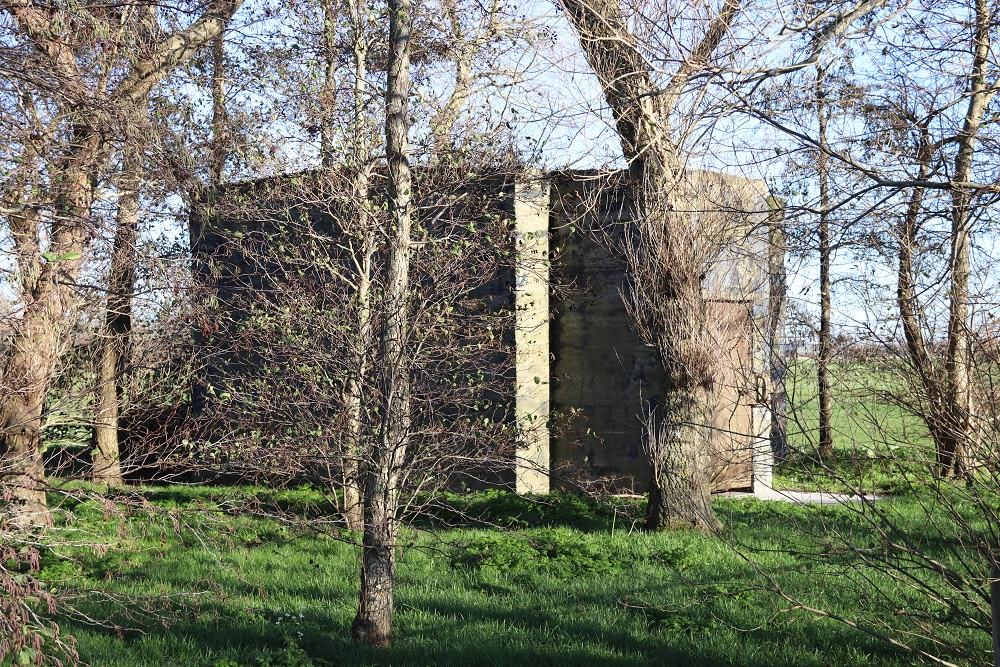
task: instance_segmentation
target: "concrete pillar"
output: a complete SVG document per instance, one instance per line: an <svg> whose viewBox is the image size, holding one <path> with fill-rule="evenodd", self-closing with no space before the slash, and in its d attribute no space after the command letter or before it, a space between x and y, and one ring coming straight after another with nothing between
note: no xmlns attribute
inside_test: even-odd
<svg viewBox="0 0 1000 667"><path fill-rule="evenodd" d="M768 211L766 222L766 246L767 288L765 296L766 308L756 320L764 324L756 330L763 333L763 340L755 342L761 349L755 360L755 370L762 379L760 383L764 395L758 397L754 410L755 433L760 434L754 446L754 492L759 495L771 492L773 487L772 471L776 455L784 458L787 452L787 417L785 413L785 363L781 350L784 334L784 326L786 291L785 258L784 201L769 195L766 200Z"/></svg>
<svg viewBox="0 0 1000 667"><path fill-rule="evenodd" d="M540 175L516 185L514 199L516 257L515 278L515 310L516 390L515 411L518 429L518 446L515 464L515 488L517 493L547 494L550 488L550 459L548 423L550 408L549 303L549 183Z"/></svg>
<svg viewBox="0 0 1000 667"><path fill-rule="evenodd" d="M773 489L772 472L774 458L770 440L771 422L771 414L767 405L759 403L753 406L753 425L754 431L752 459L753 483L753 490L756 495L766 495Z"/></svg>

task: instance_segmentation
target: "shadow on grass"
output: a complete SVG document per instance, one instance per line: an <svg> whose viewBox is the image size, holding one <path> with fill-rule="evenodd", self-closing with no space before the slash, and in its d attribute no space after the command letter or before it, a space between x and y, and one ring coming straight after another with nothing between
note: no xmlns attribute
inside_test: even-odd
<svg viewBox="0 0 1000 667"><path fill-rule="evenodd" d="M282 614L263 610L250 610L235 618L231 606L210 603L199 605L199 620L179 620L168 626L147 627L145 634L129 636L106 644L107 650L84 656L94 665L184 664L189 665L261 665L299 667L313 665L520 665L535 667L551 665L702 665L706 667L865 664L865 656L878 665L909 664L908 657L830 622L792 629L782 622L744 632L723 631L719 623L705 623L714 616L697 607L693 613L651 623L644 612L634 612L618 626L532 607L530 594L523 594L520 601L506 609L489 608L486 604L464 603L435 596L414 600L397 614L397 639L390 649L373 649L354 644L349 638L350 600L337 600L331 613ZM586 608L609 604L607 599L575 600ZM721 641L704 641L712 634L722 634Z"/></svg>

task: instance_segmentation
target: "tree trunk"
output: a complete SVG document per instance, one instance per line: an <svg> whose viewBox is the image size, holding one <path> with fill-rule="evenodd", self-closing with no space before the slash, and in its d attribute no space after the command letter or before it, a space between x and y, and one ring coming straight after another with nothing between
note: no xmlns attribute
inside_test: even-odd
<svg viewBox="0 0 1000 667"><path fill-rule="evenodd" d="M100 343L97 373L97 390L95 400L95 434L96 446L93 456L93 481L120 487L124 482L120 457L118 434L119 418L131 362L131 305L136 273L136 249L142 164L142 154L133 138L128 138L123 149L123 162L119 185L119 196L115 236L109 270L106 319Z"/></svg>
<svg viewBox="0 0 1000 667"><path fill-rule="evenodd" d="M445 0L442 4L442 12L450 30L448 38L451 42L451 50L453 59L454 75L451 94L446 102L430 120L429 124L433 139L434 150L439 158L451 146L452 134L460 112L472 95L472 72L473 60L478 50L476 46L468 41L465 28L462 24L456 0Z"/></svg>
<svg viewBox="0 0 1000 667"><path fill-rule="evenodd" d="M951 274L946 371L948 376L949 396L950 435L940 464L946 475L949 469L957 476L967 476L966 458L970 444L971 426L969 310L969 291L971 236L971 225L969 211L972 195L970 188L959 185L952 191ZM975 28L969 102L959 139L959 145L955 162L954 179L958 184L971 181L976 138L990 100L996 91L987 81L987 65L991 50L992 7L988 0L976 0Z"/></svg>
<svg viewBox="0 0 1000 667"><path fill-rule="evenodd" d="M11 350L3 375L3 385L8 393L0 410L0 467L6 483L10 485L12 501L10 508L13 521L20 525L51 525L51 517L46 504L41 434L42 430L44 401L53 376L76 300L71 286L76 284L87 239L92 189L91 175L98 144L98 135L85 125L74 126L72 143L58 166L59 180L55 200L55 213L46 260L40 267L33 289L23 295L24 313L11 339Z"/></svg>
<svg viewBox="0 0 1000 667"><path fill-rule="evenodd" d="M925 192L923 187L914 187L897 233L898 245L897 303L908 354L917 376L927 407L923 417L935 445L936 455L936 474L940 476L948 473L951 466L951 430L949 417L947 379L938 369L927 347L919 315L920 311L915 278L915 256L917 252L921 210ZM918 125L920 136L917 155L919 167L917 179L924 180L929 176L933 153L928 128L925 122Z"/></svg>
<svg viewBox="0 0 1000 667"><path fill-rule="evenodd" d="M22 388L20 392L7 398L0 416L4 430L3 439L3 461L4 493L9 495L9 510L13 524L22 528L51 525L52 519L47 507L45 492L45 480L41 436L43 403L47 385L35 379L32 386ZM38 377L51 375L44 367L48 365L43 353L26 351L19 347L13 353L8 366L8 377L13 373L30 373ZM53 344L51 340L35 340L36 344Z"/></svg>
<svg viewBox="0 0 1000 667"><path fill-rule="evenodd" d="M708 426L698 426L708 424L708 416L696 413L698 406L707 404L709 396L705 395L692 399L673 391L674 402L663 405L669 414L658 426L652 417L647 427L651 468L651 483L646 515L646 530L690 528L712 533L722 527L711 506L711 485L708 473L710 464L707 440L710 435ZM676 401L688 401L688 406L679 405Z"/></svg>
<svg viewBox="0 0 1000 667"><path fill-rule="evenodd" d="M828 115L825 91L825 69L817 66L816 90L816 107L819 125L817 163L817 172L820 192L819 235L820 289L820 323L817 368L819 411L819 457L826 462L833 458L834 446L832 424L832 393L829 375L829 369L832 351L831 292L831 249L829 219L829 169L826 142Z"/></svg>
<svg viewBox="0 0 1000 667"><path fill-rule="evenodd" d="M996 561L997 556L994 553L991 557L991 583L990 590L993 646L993 661L994 667L1000 667L1000 563Z"/></svg>
<svg viewBox="0 0 1000 667"><path fill-rule="evenodd" d="M671 149L649 150L645 158L632 163L631 176L637 186L635 244L625 252L631 275L642 278L631 307L645 337L656 345L664 375L662 416L659 426L649 423L648 437L652 482L645 527L650 530L686 527L711 532L722 527L711 507L710 455L712 434L711 406L715 384L717 355L710 331L707 305L701 284L703 267L707 265L712 245L706 230L694 224L689 211L698 210L698 188L687 176L670 167L675 164Z"/></svg>
<svg viewBox="0 0 1000 667"><path fill-rule="evenodd" d="M410 75L410 43L411 9L409 0L389 0L389 55L386 97L386 152L388 164L388 203L393 232L390 242L385 304L386 308L380 358L382 419L377 439L364 460L364 535L359 606L351 633L357 642L386 647L391 640L393 607L394 557L399 472L405 456L410 430L410 362L408 348L409 311L408 307L411 221L411 179L408 150Z"/></svg>
<svg viewBox="0 0 1000 667"><path fill-rule="evenodd" d="M226 101L225 31L224 27L212 43L212 134L210 164L210 183L215 186L221 184L225 168L227 136L226 127L227 122Z"/></svg>
<svg viewBox="0 0 1000 667"><path fill-rule="evenodd" d="M710 451L712 433L710 412L715 372L715 358L708 334L707 307L701 288L700 273L693 265L704 265L702 255L682 232L685 215L673 212L684 209L674 196L669 197L670 203L651 202L648 192L641 196L643 213L638 232L641 245L628 255L632 270L639 276L644 264L653 280L643 288L645 292L633 309L637 314L643 308L651 318L642 328L655 340L664 372L663 417L657 429L650 422L647 436L652 479L646 524L648 530L688 527L710 532L718 530L721 525L711 508Z"/></svg>
<svg viewBox="0 0 1000 667"><path fill-rule="evenodd" d="M320 152L321 162L324 167L332 167L336 162L337 157L334 150L334 131L333 120L335 112L336 93L337 54L336 13L334 7L334 0L323 0L322 4L323 20L323 38L324 76L320 99L321 106L319 123L320 135Z"/></svg>
<svg viewBox="0 0 1000 667"><path fill-rule="evenodd" d="M0 410L0 447L4 485L10 494L10 513L15 524L22 527L52 524L46 501L42 437L44 402L61 349L62 337L73 296L62 280L75 278L79 271L79 259L73 259L72 250L66 250L45 263L31 293L24 294L25 312L15 331L3 378L4 390L9 391ZM82 243L70 245L73 239L64 234L59 246L63 248L82 247Z"/></svg>
<svg viewBox="0 0 1000 667"><path fill-rule="evenodd" d="M343 517L350 530L361 530L363 526L363 507L359 474L360 458L364 450L365 426L362 391L369 377L369 348L372 339L371 286L372 265L375 247L374 231L366 228L363 232L363 244L359 269L356 298L357 318L357 342L354 354L353 375L349 377L345 389L344 403L348 417L347 450L343 459L344 506ZM367 179L365 179L363 192L366 199L368 195Z"/></svg>
<svg viewBox="0 0 1000 667"><path fill-rule="evenodd" d="M775 461L784 461L788 455L787 420L787 400L785 386L787 364L782 348L785 338L785 306L787 287L787 279L785 267L786 241L782 208L777 201L771 201L773 207L768 219L768 269L769 283L767 333L770 377L771 381L769 403L771 415L770 444Z"/></svg>
<svg viewBox="0 0 1000 667"><path fill-rule="evenodd" d="M355 642L386 648L391 643L394 606L393 597L395 578L395 544L397 532L395 510L397 491L394 487L395 477L391 470L387 457L373 456L374 461L367 462L365 478L364 501L365 519L361 570L359 604L351 632Z"/></svg>
<svg viewBox="0 0 1000 667"><path fill-rule="evenodd" d="M343 517L349 529L362 530L364 517L359 470L360 458L364 450L365 420L362 392L369 385L370 365L369 351L372 341L372 276L376 239L370 207L370 167L371 143L368 129L365 88L367 79L367 63L368 45L364 29L364 16L357 0L347 3L351 25L352 55L354 63L354 86L353 90L354 114L353 122L355 147L353 153L354 182L353 187L360 226L361 250L354 256L357 279L355 299L357 329L353 362L345 388L343 400L348 419L348 428L346 450L342 460L344 501ZM337 67L333 57L333 35L329 32L327 46L330 59L327 64L328 82L333 85L333 68ZM324 5L325 16L331 16L332 4Z"/></svg>
<svg viewBox="0 0 1000 667"><path fill-rule="evenodd" d="M646 437L653 480L646 526L651 529L681 525L713 530L720 526L709 503L710 488L707 472L708 422L705 418L715 381L714 346L707 333L707 311L700 281L714 242L690 213L700 208L687 206L697 199L697 190L684 175L681 148L672 134L671 115L680 95L693 76L709 61L741 7L739 0L727 0L718 14L709 22L700 41L690 49L690 58L680 63L666 86L657 86L648 62L639 49L617 0L562 0L561 4L580 37L581 46L602 87L605 98L613 114L634 191L635 221L626 233L626 258L632 283L630 308L642 335L658 349L665 374L663 422Z"/></svg>

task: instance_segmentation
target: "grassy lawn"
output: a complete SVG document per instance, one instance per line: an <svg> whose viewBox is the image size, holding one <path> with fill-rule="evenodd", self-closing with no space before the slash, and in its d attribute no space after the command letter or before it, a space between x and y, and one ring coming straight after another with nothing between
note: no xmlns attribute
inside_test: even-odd
<svg viewBox="0 0 1000 667"><path fill-rule="evenodd" d="M786 489L848 491L860 489L877 493L898 493L911 490L908 480L927 478L930 463L933 459L933 445L921 421L891 400L890 395L901 393L900 382L891 369L865 363L835 364L831 369L831 383L833 398L832 424L835 452L833 460L820 462L816 454L818 445L819 407L815 361L801 360L790 367L786 381L788 401L788 436L791 456L775 470L775 487Z"/></svg>
<svg viewBox="0 0 1000 667"><path fill-rule="evenodd" d="M683 532L648 534L639 531L641 501L619 499L609 506L562 494L532 500L497 492L447 497L439 508L409 520L400 552L395 642L381 652L353 645L348 634L357 599L358 536L321 527L334 510L316 490L175 486L130 488L126 511L111 510L94 500L51 499L62 507L56 535L93 546L62 546L44 551L41 578L70 599L61 610L60 627L78 639L81 658L95 666L182 665L218 667L336 665L788 665L910 665L915 658L836 622L795 609L772 590L774 581L798 602L874 626L901 638L912 628L911 611L948 618L947 611L902 589L880 590L880 573L857 568L849 553L829 546L834 543L878 547L871 530L851 507L798 507L752 500L716 499L716 510L727 527L717 538ZM911 538L946 565L978 571L978 556L949 547L959 540L941 530L949 523L929 490L902 483L907 477L925 478L930 445L918 422L884 397L894 381L871 366L838 366L834 371L836 456L820 464L814 456L818 417L814 364L802 361L789 376L791 457L775 471L777 488L873 491L893 496L879 504ZM986 660L990 646L987 635L946 620L944 640Z"/></svg>
<svg viewBox="0 0 1000 667"><path fill-rule="evenodd" d="M139 491L154 507L125 517L109 515L93 501L69 504L60 531L111 546L103 556L91 549L65 547L45 554L42 576L58 590L81 592L75 606L89 617L120 628L63 620L60 625L77 637L82 658L94 665L284 665L423 664L446 665L909 665L914 659L834 622L782 610L787 604L769 591L764 579L739 553L747 554L763 571L808 603L858 619L884 619L906 628L906 619L893 621L885 606L845 585L844 563L777 552L798 545L804 533L838 531L862 543L867 538L856 517L843 508L805 508L746 500L718 500L716 509L727 526L721 540L689 533L645 534L632 529L640 507L630 500L609 509L563 494L538 502L498 493L451 499L462 513L440 510L408 527L399 565L396 641L389 650L376 651L353 646L347 632L355 610L358 548L349 535L338 538L316 534L309 514L322 511L322 498L313 491L207 488L147 488ZM258 509L276 505L307 518L296 526L251 516L242 509L250 499ZM901 497L890 507L915 527L923 520L919 502ZM976 650L988 651L988 637L955 627L953 638ZM927 605L900 592L887 606ZM495 527L488 530L473 526L484 521Z"/></svg>

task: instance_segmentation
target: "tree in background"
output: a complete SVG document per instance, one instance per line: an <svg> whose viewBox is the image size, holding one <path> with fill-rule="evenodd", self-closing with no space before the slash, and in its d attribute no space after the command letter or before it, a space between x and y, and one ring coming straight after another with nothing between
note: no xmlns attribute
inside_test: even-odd
<svg viewBox="0 0 1000 667"><path fill-rule="evenodd" d="M868 498L847 506L854 528L821 516L815 533L805 534L820 561L831 566L852 563L838 570L839 585L866 603L853 615L836 615L808 600L789 595L769 576L770 583L794 606L837 621L938 664L995 662L982 647L998 635L996 603L998 539L995 530L998 504L996 390L996 351L989 312L995 305L992 247L995 225L990 211L997 198L995 95L998 78L994 43L998 27L992 6L977 0L945 0L872 9L849 36L828 47L827 61L872 63L849 72L849 84L824 88L825 102L843 117L822 136L813 119L762 101L777 98L775 88L757 90L761 101L745 108L756 118L781 132L795 149L825 154L832 179L819 211L835 211L850 235L859 270L847 278L865 301L857 326L861 340L836 352L837 372L852 378L853 390L839 398L852 427L837 436L855 448L851 461L826 461L817 469L798 471L809 481L861 493L870 492L878 474L888 476L901 501ZM974 631L969 642L945 641L940 627L956 620ZM908 630L900 633L886 621L890 612L908 617ZM891 593L906 595L905 610L888 603Z"/></svg>
<svg viewBox="0 0 1000 667"><path fill-rule="evenodd" d="M815 103L818 128L817 132L816 173L819 184L818 223L820 278L820 319L817 361L817 371L819 414L819 440L818 453L821 458L829 460L834 456L834 435L832 425L833 399L829 373L832 348L832 301L830 207L830 178L827 149L827 127L829 120L829 106L826 99L826 69L817 62L815 86Z"/></svg>

